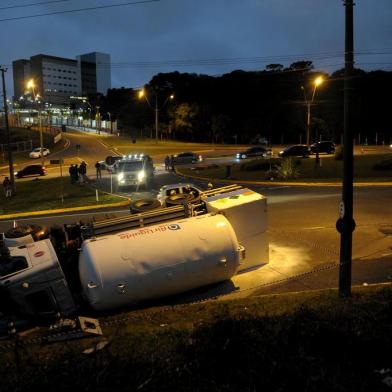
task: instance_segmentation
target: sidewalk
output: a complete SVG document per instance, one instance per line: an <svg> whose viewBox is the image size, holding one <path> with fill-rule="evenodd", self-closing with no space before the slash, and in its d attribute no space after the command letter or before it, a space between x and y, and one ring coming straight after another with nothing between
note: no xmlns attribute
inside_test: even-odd
<svg viewBox="0 0 392 392"><path fill-rule="evenodd" d="M111 137L116 137L119 136L115 133L112 134L106 131L102 130L98 132L98 130L94 128L83 127L69 126L67 124L67 129L85 133L88 134L93 134L99 136L104 136L108 137L113 136Z"/></svg>

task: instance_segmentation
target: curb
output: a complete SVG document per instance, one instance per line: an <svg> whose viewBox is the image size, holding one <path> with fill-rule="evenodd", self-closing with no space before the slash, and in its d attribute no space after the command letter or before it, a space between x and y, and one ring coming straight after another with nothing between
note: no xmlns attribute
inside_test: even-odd
<svg viewBox="0 0 392 392"><path fill-rule="evenodd" d="M91 210L101 209L126 206L130 204L132 200L128 199L123 201L114 203L101 204L95 205L76 207L67 208L59 209L45 210L29 212L10 214L0 215L0 221L10 219L26 217L33 216L48 215L52 215L64 213Z"/></svg>
<svg viewBox="0 0 392 392"><path fill-rule="evenodd" d="M244 185L251 185L274 186L287 186L310 187L342 187L342 183L336 182L293 182L271 181L248 181L242 180L220 179L215 179L206 177L196 176L180 173L182 172L175 168L175 173L180 176L184 178L196 179L199 180L218 183L226 183ZM392 186L392 182L354 182L352 186L357 187L385 186L386 187Z"/></svg>

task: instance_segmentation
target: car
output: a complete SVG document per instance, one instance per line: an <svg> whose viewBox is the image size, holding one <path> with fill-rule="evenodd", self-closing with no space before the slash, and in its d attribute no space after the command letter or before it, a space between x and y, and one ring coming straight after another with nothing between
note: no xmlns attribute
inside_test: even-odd
<svg viewBox="0 0 392 392"><path fill-rule="evenodd" d="M113 172L114 168L114 164L119 160L123 159L123 157L121 156L107 156L104 161L99 161L100 167L102 169L106 170L110 172Z"/></svg>
<svg viewBox="0 0 392 392"><path fill-rule="evenodd" d="M203 160L202 156L192 152L182 152L184 153L180 153L173 156L173 163L176 164L190 164L200 162L204 161Z"/></svg>
<svg viewBox="0 0 392 392"><path fill-rule="evenodd" d="M237 153L236 156L237 159L245 159L251 157L265 157L272 154L272 149L265 146L256 146L248 149L244 151Z"/></svg>
<svg viewBox="0 0 392 392"><path fill-rule="evenodd" d="M190 202L198 200L200 194L202 190L191 183L177 183L175 184L171 184L161 187L158 193L157 198L163 207L164 206L178 204L186 198L188 199L188 196L184 196L189 194L189 200Z"/></svg>
<svg viewBox="0 0 392 392"><path fill-rule="evenodd" d="M30 158L40 158L41 156L41 148L39 147L32 150L29 155ZM44 157L50 154L50 150L46 148L42 148L42 156L44 156Z"/></svg>
<svg viewBox="0 0 392 392"><path fill-rule="evenodd" d="M335 144L331 141L320 141L315 143L314 143L310 146L310 150L312 154L315 154L317 151L317 147L319 153L333 154L335 151Z"/></svg>
<svg viewBox="0 0 392 392"><path fill-rule="evenodd" d="M44 166L40 165L29 165L18 171L14 173L17 178L21 178L31 176L43 176L46 174L46 170Z"/></svg>
<svg viewBox="0 0 392 392"><path fill-rule="evenodd" d="M301 157L308 158L310 154L310 150L308 146L306 145L293 145L287 147L283 150L279 152L279 156L282 157Z"/></svg>

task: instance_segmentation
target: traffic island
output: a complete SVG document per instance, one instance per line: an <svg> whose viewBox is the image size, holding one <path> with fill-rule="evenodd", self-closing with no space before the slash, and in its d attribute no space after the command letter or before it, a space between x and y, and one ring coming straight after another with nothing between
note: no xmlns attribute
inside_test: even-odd
<svg viewBox="0 0 392 392"><path fill-rule="evenodd" d="M130 202L128 198L122 197L97 190L88 184L83 184L77 183L71 184L69 178L60 178L44 179L39 178L21 182L16 182L16 194L10 198L6 198L3 191L0 196L0 220L36 215L54 214L58 213L115 207L128 205Z"/></svg>

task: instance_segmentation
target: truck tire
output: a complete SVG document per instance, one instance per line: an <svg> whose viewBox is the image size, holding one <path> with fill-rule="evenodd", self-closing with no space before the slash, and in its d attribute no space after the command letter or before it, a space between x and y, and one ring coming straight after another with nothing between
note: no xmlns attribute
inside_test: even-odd
<svg viewBox="0 0 392 392"><path fill-rule="evenodd" d="M140 213L148 211L157 209L161 207L161 203L156 199L140 199L132 202L131 203L130 208L130 212L133 213Z"/></svg>

